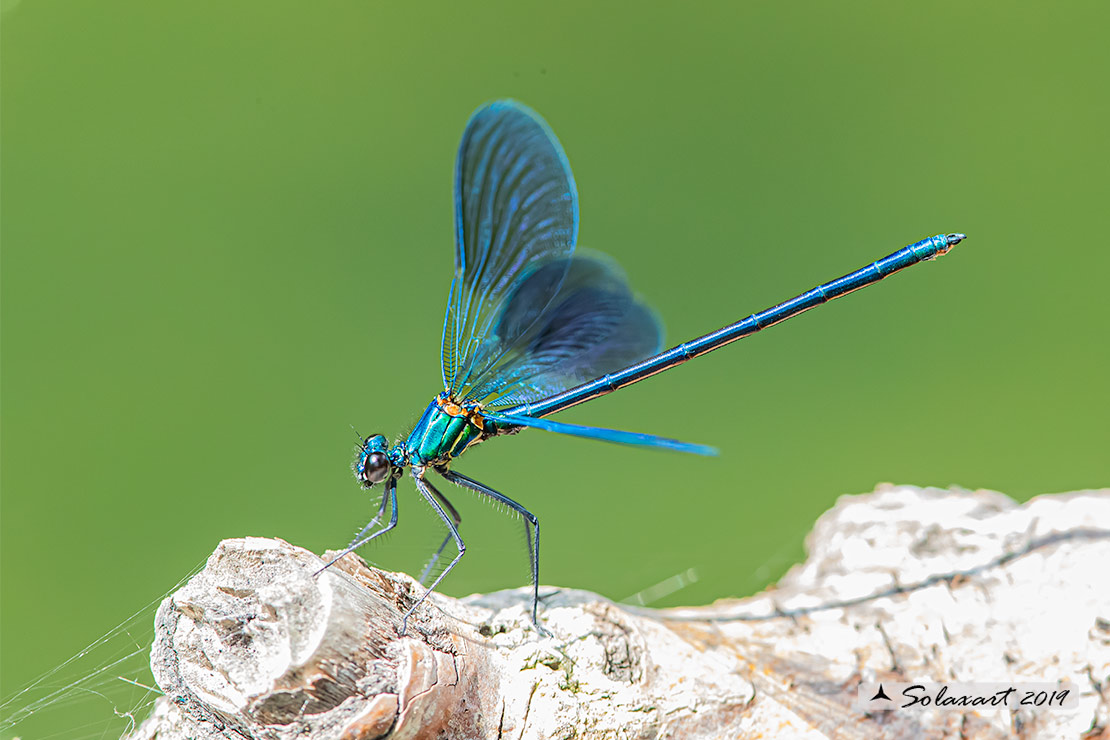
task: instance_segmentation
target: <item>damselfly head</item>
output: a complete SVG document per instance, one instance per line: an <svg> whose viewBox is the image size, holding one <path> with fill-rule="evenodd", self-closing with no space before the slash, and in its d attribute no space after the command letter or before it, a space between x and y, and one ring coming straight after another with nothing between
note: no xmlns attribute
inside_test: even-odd
<svg viewBox="0 0 1110 740"><path fill-rule="evenodd" d="M363 443L359 458L355 466L356 477L364 488L368 488L389 478L392 471L392 464L388 456L388 443L385 437L379 433L366 438Z"/></svg>

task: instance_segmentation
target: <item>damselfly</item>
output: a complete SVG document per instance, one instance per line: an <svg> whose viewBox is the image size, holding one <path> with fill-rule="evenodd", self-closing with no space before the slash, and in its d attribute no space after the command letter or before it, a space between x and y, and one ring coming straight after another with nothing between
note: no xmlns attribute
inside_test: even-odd
<svg viewBox="0 0 1110 740"><path fill-rule="evenodd" d="M514 101L497 101L476 110L465 129L457 158L455 178L456 226L455 276L450 290L442 336L442 391L434 398L408 437L392 445L380 433L362 439L354 473L365 488L385 484L378 512L334 561L397 526L396 487L406 468L410 470L417 489L447 526L448 534L420 578L423 584L446 547L453 541L457 554L427 587L432 591L465 554L458 512L427 476L433 471L450 482L499 502L522 517L528 544L532 581L531 617L537 631L544 632L538 620L539 519L517 501L450 468L453 461L473 446L490 438L531 428L613 442L705 455L717 454L713 448L646 434L560 423L545 417L642 380L880 280L904 268L943 254L965 237L961 234L941 234L909 245L869 265L718 330L661 352L663 331L655 313L632 294L618 265L600 254L575 254L579 215L576 188L566 156L552 131L536 113ZM403 628L427 591L405 614Z"/></svg>

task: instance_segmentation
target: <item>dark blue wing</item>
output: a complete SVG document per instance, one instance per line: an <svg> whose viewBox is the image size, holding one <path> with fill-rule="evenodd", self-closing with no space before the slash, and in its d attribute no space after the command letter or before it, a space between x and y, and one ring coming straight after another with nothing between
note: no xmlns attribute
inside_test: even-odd
<svg viewBox="0 0 1110 740"><path fill-rule="evenodd" d="M501 408L538 400L625 367L660 351L663 333L656 313L638 301L628 288L624 275L613 260L596 253L544 262L525 273L508 297L494 326L473 355L469 374L459 390L459 399L477 401L489 408Z"/></svg>
<svg viewBox="0 0 1110 740"><path fill-rule="evenodd" d="M445 388L458 397L475 375L475 357L488 355L491 338L506 301L525 274L543 262L569 257L574 250L578 220L577 195L567 159L555 136L539 116L525 106L512 101L497 101L477 110L465 129L456 164L456 269L448 302L443 332L442 369ZM540 286L532 299L542 310L558 289L561 279ZM494 341L499 344L513 343L516 337L502 334Z"/></svg>

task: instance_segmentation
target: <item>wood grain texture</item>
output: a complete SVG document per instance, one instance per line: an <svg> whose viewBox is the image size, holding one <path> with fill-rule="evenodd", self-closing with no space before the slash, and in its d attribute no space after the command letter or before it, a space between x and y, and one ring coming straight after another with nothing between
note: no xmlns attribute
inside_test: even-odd
<svg viewBox="0 0 1110 740"><path fill-rule="evenodd" d="M165 695L132 738L367 740L374 738L711 738L754 737L845 738L1045 738L1105 736L1110 725L1110 490L1041 496L1021 506L1000 493L885 486L868 495L844 497L819 519L807 540L808 557L773 588L755 596L696 608L653 610L617 605L593 593L564 589L545 599L542 620L553 637L541 638L528 625L528 588L454 600L436 593L410 618L408 635L399 636L400 617L422 592L409 576L377 570L351 555L316 579L321 558L280 540L249 538L221 542L205 569L160 605L151 665ZM1080 709L860 713L851 707L859 681L1071 681L1080 692Z"/></svg>

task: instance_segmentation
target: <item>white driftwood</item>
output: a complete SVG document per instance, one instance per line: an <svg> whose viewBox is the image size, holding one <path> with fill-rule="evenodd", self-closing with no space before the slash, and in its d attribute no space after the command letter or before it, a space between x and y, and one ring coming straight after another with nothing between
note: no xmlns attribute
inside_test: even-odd
<svg viewBox="0 0 1110 740"><path fill-rule="evenodd" d="M819 520L807 541L809 556L775 587L753 597L696 608L653 611L620 606L592 593L564 589L545 599L541 619L553 636L542 639L529 627L527 589L456 600L435 593L410 621L407 636L399 637L400 616L422 591L407 575L378 571L350 555L317 579L320 557L279 540L251 538L223 541L200 573L160 605L151 661L164 696L133 738L363 740L374 738L733 738L737 737L882 738L1107 737L1110 717L1110 490L1041 496L1021 506L999 493L884 486L872 494L843 498ZM1079 689L1078 710L989 710L861 713L850 708L860 681L1048 682L1067 679Z"/></svg>

